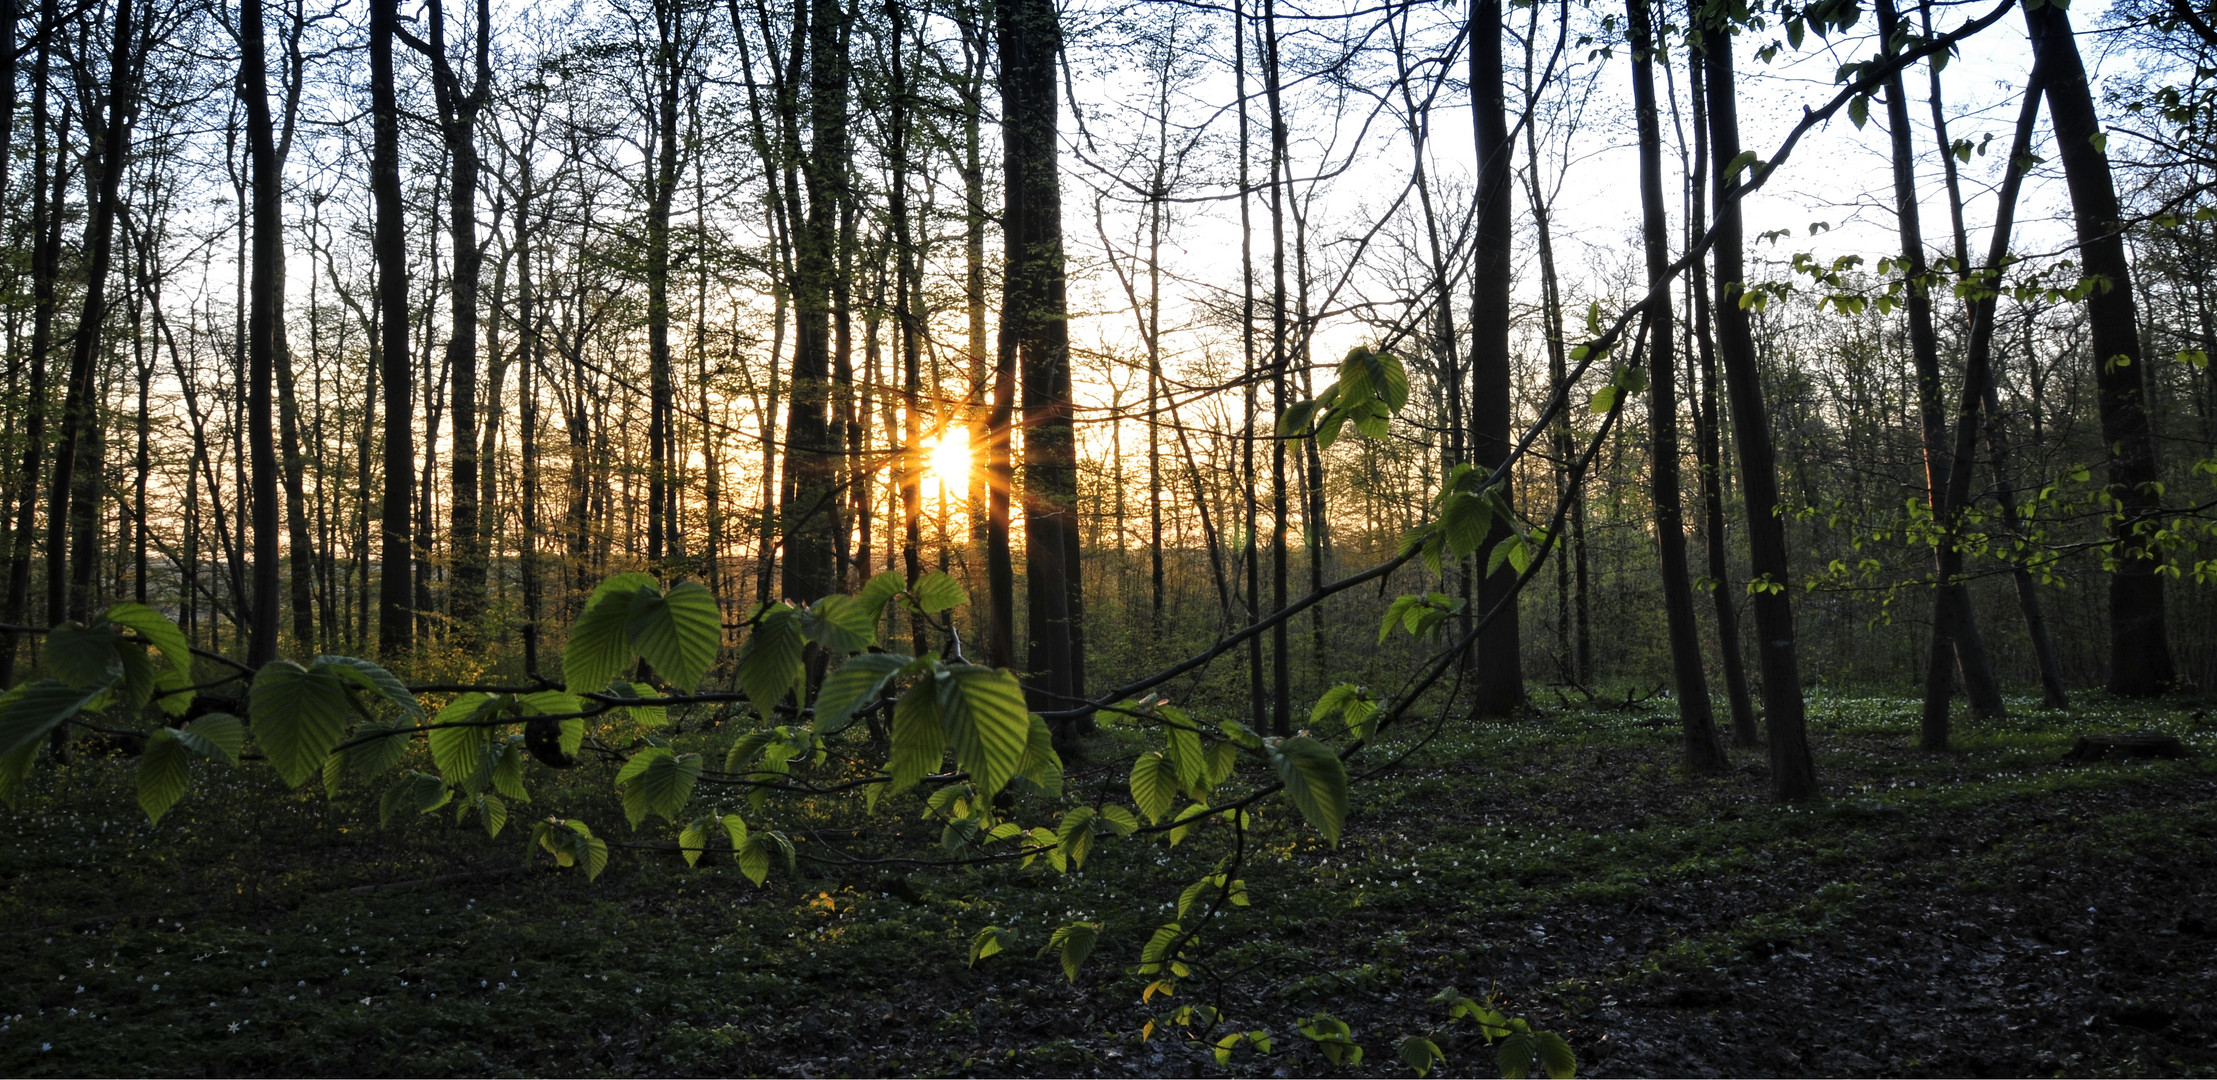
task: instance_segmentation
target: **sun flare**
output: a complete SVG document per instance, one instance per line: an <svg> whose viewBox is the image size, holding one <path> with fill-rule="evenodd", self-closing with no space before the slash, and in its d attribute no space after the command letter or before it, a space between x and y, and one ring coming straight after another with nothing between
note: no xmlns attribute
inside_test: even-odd
<svg viewBox="0 0 2217 1080"><path fill-rule="evenodd" d="M970 436L967 428L952 425L939 436L927 441L927 472L933 478L950 488L961 489L967 481L971 461Z"/></svg>

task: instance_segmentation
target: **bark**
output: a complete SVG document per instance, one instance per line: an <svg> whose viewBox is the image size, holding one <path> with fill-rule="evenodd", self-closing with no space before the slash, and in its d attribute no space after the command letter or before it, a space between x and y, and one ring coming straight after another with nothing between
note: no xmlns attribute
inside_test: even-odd
<svg viewBox="0 0 2217 1080"><path fill-rule="evenodd" d="M1656 46L1648 0L1628 0L1628 9L1645 259L1650 291L1660 291L1661 301L1648 310L1650 478L1660 557L1660 573L1673 675L1687 766L1696 773L1721 773L1728 764L1716 730L1700 650L1699 634L1687 566L1680 474L1674 316L1669 303L1670 235L1663 192L1660 123L1652 72Z"/></svg>
<svg viewBox="0 0 2217 1080"><path fill-rule="evenodd" d="M1747 517L1760 676L1769 748L1772 796L1780 802L1806 800L1819 794L1814 765L1809 751L1791 605L1787 592L1791 580L1779 501L1777 466L1748 317L1737 301L1744 284L1743 225L1738 198L1739 174L1728 168L1740 152L1731 50L1720 46L1703 51L1716 223L1713 252L1717 294L1714 313L1720 354L1740 461L1741 482ZM1710 28L1720 43L1730 40L1720 27Z"/></svg>
<svg viewBox="0 0 2217 1080"><path fill-rule="evenodd" d="M2117 568L2110 581L2110 692L2127 697L2151 697L2173 690L2180 682L2172 663L2165 623L2165 592L2159 570L2161 555L2147 536L2163 527L2156 442L2149 411L2130 269L2124 247L2122 218L2106 153L2095 144L2102 135L2086 75L2066 12L2052 3L2026 11L2036 61L2044 70L2045 93L2072 205L2083 270L2103 283L2086 300L2103 444L2108 450L2108 495L2114 504L2112 534Z"/></svg>
<svg viewBox="0 0 2217 1080"><path fill-rule="evenodd" d="M408 341L408 283L400 177L399 117L394 78L393 46L398 34L398 0L370 0L370 49L373 126L371 185L375 213L374 244L378 281L379 333L384 389L384 447L378 619L379 655L389 663L404 657L414 647L412 604L414 471L412 367Z"/></svg>
<svg viewBox="0 0 2217 1080"><path fill-rule="evenodd" d="M47 364L52 345L61 223L69 157L66 151L69 114L66 107L51 139L54 149L49 162L49 73L52 36L55 32L57 0L42 0L32 71L32 256L33 326L29 360L30 374L17 507L10 558L5 615L7 625L24 625L29 619L30 568L42 474L47 400ZM0 684L12 685L17 648L15 633L9 631L0 643ZM60 613L49 611L47 621L55 621Z"/></svg>
<svg viewBox="0 0 2217 1080"><path fill-rule="evenodd" d="M1508 132L1502 78L1502 7L1499 0L1473 0L1469 18L1471 48L1469 66L1473 100L1474 144L1478 167L1477 219L1472 279L1470 376L1472 380L1470 442L1472 463L1481 470L1498 470L1512 450L1512 369L1509 346L1513 232L1511 215L1513 146ZM1477 641L1475 704L1478 715L1504 716L1521 710L1528 701L1522 673L1516 572L1505 563L1480 581L1477 602L1480 613L1503 608ZM1488 551L1511 535L1506 522L1495 521L1481 551ZM1505 476L1501 488L1505 503L1513 506L1513 490Z"/></svg>
<svg viewBox="0 0 2217 1080"><path fill-rule="evenodd" d="M1003 366L1021 369L1024 445L1027 600L1026 666L1035 709L1059 707L1084 696L1081 656L1076 468L1059 175L1057 59L1061 44L1058 12L1051 0L999 0L996 6L1004 148L1004 271L1000 350ZM1066 747L1080 730L1070 721L1059 721L1054 735Z"/></svg>

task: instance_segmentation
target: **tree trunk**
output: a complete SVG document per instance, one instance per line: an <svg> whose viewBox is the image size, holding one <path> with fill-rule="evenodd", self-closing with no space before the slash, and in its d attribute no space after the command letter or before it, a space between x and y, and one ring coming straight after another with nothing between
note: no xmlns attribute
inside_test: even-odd
<svg viewBox="0 0 2217 1080"><path fill-rule="evenodd" d="M1676 695L1688 768L1695 773L1722 773L1728 763L1716 730L1700 650L1700 643L1686 558L1678 437L1674 316L1669 302L1670 238L1663 192L1660 123L1653 78L1655 39L1648 0L1628 0L1628 8L1645 258L1650 291L1660 291L1659 302L1647 312L1650 383L1649 413L1651 490L1661 562L1660 574Z"/></svg>
<svg viewBox="0 0 2217 1080"><path fill-rule="evenodd" d="M393 48L398 32L398 0L371 0L369 45L374 136L370 180L376 217L374 238L381 323L378 345L382 352L384 392L384 447L378 632L380 657L390 663L404 657L415 645L412 608L414 472L412 362L407 335L410 321L407 268L400 176L399 115L394 79Z"/></svg>
<svg viewBox="0 0 2217 1080"><path fill-rule="evenodd" d="M1061 44L1058 13L1051 0L1000 0L996 5L1004 143L1004 232L1006 245L1000 349L1004 368L1013 364L1022 372L1027 582L1027 659L1034 709L1059 708L1083 696L1078 620L1080 616L1074 415L1067 326L1059 176L1057 60ZM1062 720L1055 731L1058 744L1068 747L1079 730L1076 724Z"/></svg>
<svg viewBox="0 0 2217 1080"><path fill-rule="evenodd" d="M2154 697L2177 686L2165 625L2165 591L2158 569L2162 560L2147 535L2162 527L2157 450L2148 408L2145 374L2121 215L2095 109L2068 14L2053 3L2025 11L2036 60L2044 69L2045 94L2067 183L2084 271L2103 282L2086 300L2103 444L2108 448L2109 496L2117 506L2112 533L2117 568L2110 579L2110 691L2122 697Z"/></svg>
<svg viewBox="0 0 2217 1080"><path fill-rule="evenodd" d="M1791 605L1787 592L1791 582L1777 486L1777 467L1748 318L1738 301L1744 285L1743 233L1738 170L1732 167L1740 151L1731 49L1723 46L1704 51L1716 237L1713 250L1717 295L1714 312L1720 353L1739 456L1742 488L1746 507L1760 674L1769 748L1772 795L1779 801L1801 801L1819 794L1813 762L1809 751ZM1719 42L1729 42L1729 35L1714 27Z"/></svg>
<svg viewBox="0 0 2217 1080"><path fill-rule="evenodd" d="M1507 461L1512 445L1513 375L1509 349L1513 230L1511 213L1513 144L1508 133L1503 85L1502 8L1499 0L1473 0L1469 18L1471 49L1469 62L1478 181L1476 234L1472 275L1470 376L1472 380L1470 441L1472 462L1479 470L1497 470ZM1503 609L1478 639L1475 696L1478 715L1501 716L1523 709L1527 699L1522 672L1516 572L1505 563L1480 581L1477 600L1480 613ZM1489 551L1512 534L1506 522L1494 521L1481 551ZM1513 488L1505 475L1502 480L1503 503L1513 505Z"/></svg>

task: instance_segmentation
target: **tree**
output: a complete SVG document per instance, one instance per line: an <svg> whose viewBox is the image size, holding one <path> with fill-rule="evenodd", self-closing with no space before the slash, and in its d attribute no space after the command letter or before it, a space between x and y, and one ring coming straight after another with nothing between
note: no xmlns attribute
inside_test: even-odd
<svg viewBox="0 0 2217 1080"><path fill-rule="evenodd" d="M384 400L384 438L378 621L379 655L391 662L413 649L412 588L415 562L412 537L414 486L413 372L408 346L410 317L400 166L399 108L394 78L393 47L398 35L398 0L371 0L369 41L374 138L370 183L375 210L374 239Z"/></svg>
<svg viewBox="0 0 2217 1080"><path fill-rule="evenodd" d="M1510 353L1512 258L1512 143L1507 126L1500 37L1505 30L1499 0L1473 0L1467 24L1470 30L1470 78L1478 183L1470 324L1471 456L1478 469L1497 470L1510 459L1513 392ZM1478 611L1503 609L1477 643L1475 699L1478 713L1499 716L1523 708L1525 701L1514 571L1505 565L1484 576L1478 591ZM1510 536L1508 524L1496 518L1485 543L1489 550ZM1512 494L1504 476L1504 500Z"/></svg>
<svg viewBox="0 0 2217 1080"><path fill-rule="evenodd" d="M2024 6L2066 180L2082 266L2096 284L2086 301L2100 421L2107 462L2115 565L2108 594L2110 625L2109 690L2123 697L2147 697L2166 693L2177 684L2165 623L2165 590L2159 571L2161 555L2153 534L2160 530L2163 512L2156 442L2150 416L2131 271L2124 248L2124 225L2090 88L2068 14L2052 2Z"/></svg>
<svg viewBox="0 0 2217 1080"><path fill-rule="evenodd" d="M1639 184L1648 285L1652 299L1645 313L1649 381L1650 489L1653 502L1672 672L1688 767L1697 773L1721 773L1728 764L1715 728L1711 702L1703 669L1686 554L1680 473L1674 320L1670 301L1670 238L1663 192L1660 120L1652 72L1659 49L1648 0L1628 0L1633 96L1638 140Z"/></svg>
<svg viewBox="0 0 2217 1080"><path fill-rule="evenodd" d="M1701 22L1715 213L1713 264L1717 293L1714 311L1720 355L1739 455L1750 552L1751 582L1773 794L1780 802L1814 798L1818 789L1809 749L1789 590L1791 581L1778 490L1778 473L1747 312L1740 302L1746 285L1739 190L1748 162L1741 159L1730 24L1711 17Z"/></svg>
<svg viewBox="0 0 2217 1080"><path fill-rule="evenodd" d="M1002 109L1004 182L1003 226L1005 247L1000 340L1001 365L1021 371L1027 586L1027 666L1034 706L1048 709L1083 697L1082 588L1076 501L1077 481L1059 177L1057 59L1061 38L1058 14L1052 0L998 0L995 9ZM1059 743L1067 746L1077 730L1065 722L1055 732Z"/></svg>

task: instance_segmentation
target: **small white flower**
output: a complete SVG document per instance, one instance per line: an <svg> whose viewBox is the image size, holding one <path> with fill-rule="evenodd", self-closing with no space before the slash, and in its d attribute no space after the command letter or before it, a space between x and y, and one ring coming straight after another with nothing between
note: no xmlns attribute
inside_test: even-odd
<svg viewBox="0 0 2217 1080"><path fill-rule="evenodd" d="M364 1006L370 1005L372 1000L370 997L365 997L360 1000L360 1004Z"/></svg>

